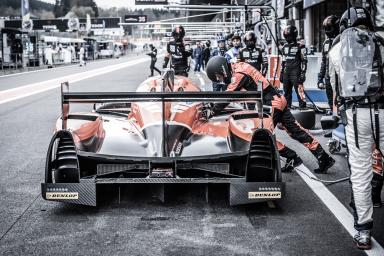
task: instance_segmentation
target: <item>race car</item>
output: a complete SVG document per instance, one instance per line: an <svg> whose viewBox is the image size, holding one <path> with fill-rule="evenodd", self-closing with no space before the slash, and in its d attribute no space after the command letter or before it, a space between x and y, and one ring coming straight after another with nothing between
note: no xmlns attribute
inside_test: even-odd
<svg viewBox="0 0 384 256"><path fill-rule="evenodd" d="M47 200L94 206L97 204L96 193L97 188L106 184L150 184L162 188L182 183L193 184L202 184L223 183L228 184L230 206L282 199L285 187L281 175L280 158L276 145L271 114L265 111L262 105L261 92L204 92L188 78L174 75L173 70L165 70L161 76L149 78L139 85L136 92L69 92L68 82L61 85L61 96L62 112L56 123L56 128L48 148L45 173L45 182L41 184L42 197ZM206 104L231 103L221 114L210 118L204 118L203 111ZM88 112L70 113L70 104L90 104L94 107ZM246 106L251 102L258 107L247 111Z"/></svg>

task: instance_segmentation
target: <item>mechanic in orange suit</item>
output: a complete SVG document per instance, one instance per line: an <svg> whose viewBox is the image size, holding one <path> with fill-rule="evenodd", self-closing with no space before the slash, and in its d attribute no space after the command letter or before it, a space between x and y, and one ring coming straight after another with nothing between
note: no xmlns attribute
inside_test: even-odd
<svg viewBox="0 0 384 256"><path fill-rule="evenodd" d="M242 62L238 63L232 63L230 67L222 56L216 56L209 60L206 70L209 79L215 82L223 82L227 85L227 91L257 91L258 82L262 83L263 89L263 103L272 107L273 113L273 121L275 126L280 122L292 138L298 141L308 148L317 159L319 164L319 168L315 169L315 173L326 173L328 169L334 165L335 160L327 154L317 140L303 128L300 125L295 119L290 111L287 107L287 102L284 96L279 93L259 71L247 63ZM295 160L302 160L294 153L296 158L291 159L292 150L280 143L278 144L280 155L287 158L287 163L293 161L293 165L298 165ZM227 103L216 103L209 110L207 116L218 114L222 110L229 104Z"/></svg>

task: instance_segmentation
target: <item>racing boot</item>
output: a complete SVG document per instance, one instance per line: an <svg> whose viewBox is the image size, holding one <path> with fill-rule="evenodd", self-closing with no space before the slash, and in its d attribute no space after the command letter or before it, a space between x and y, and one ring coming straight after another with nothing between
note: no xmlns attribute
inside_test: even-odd
<svg viewBox="0 0 384 256"><path fill-rule="evenodd" d="M374 172L371 184L372 186L372 197L373 207L378 208L380 208L382 205L381 197L381 193L383 185L383 176L380 175Z"/></svg>
<svg viewBox="0 0 384 256"><path fill-rule="evenodd" d="M302 164L303 163L301 158L296 154L296 152L286 146L279 152L281 156L286 158L286 162L284 167L281 168L281 171L284 172L291 172L295 169L294 168Z"/></svg>
<svg viewBox="0 0 384 256"><path fill-rule="evenodd" d="M330 156L327 153L323 152L318 159L319 166L320 167L314 170L315 173L323 174L327 173L328 169L330 168L335 164L335 160Z"/></svg>
<svg viewBox="0 0 384 256"><path fill-rule="evenodd" d="M294 158L287 158L286 161L285 166L281 168L281 171L284 172L291 172L295 169L294 168L302 164L303 162L301 158L300 157L296 155Z"/></svg>
<svg viewBox="0 0 384 256"><path fill-rule="evenodd" d="M370 250L371 248L371 231L369 230L361 230L356 233L353 239L359 249L366 250Z"/></svg>
<svg viewBox="0 0 384 256"><path fill-rule="evenodd" d="M307 105L305 101L301 102L299 104L299 109L301 109L302 110L307 108Z"/></svg>

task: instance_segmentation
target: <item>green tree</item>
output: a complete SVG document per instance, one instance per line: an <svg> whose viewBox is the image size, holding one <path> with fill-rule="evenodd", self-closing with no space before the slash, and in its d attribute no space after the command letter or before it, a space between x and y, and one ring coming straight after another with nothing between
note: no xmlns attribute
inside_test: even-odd
<svg viewBox="0 0 384 256"><path fill-rule="evenodd" d="M79 13L79 14L81 18L83 14L89 13L91 16L95 17L99 17L99 13L98 8L94 0L56 0L54 11L56 17L62 17L66 15L69 11L73 11L75 14ZM87 11L85 10L93 10L91 11L85 12ZM86 9L89 7L91 9Z"/></svg>

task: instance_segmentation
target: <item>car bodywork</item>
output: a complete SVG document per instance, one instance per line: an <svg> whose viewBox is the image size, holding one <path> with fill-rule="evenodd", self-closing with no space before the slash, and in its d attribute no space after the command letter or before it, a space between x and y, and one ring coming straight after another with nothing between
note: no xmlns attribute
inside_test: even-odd
<svg viewBox="0 0 384 256"><path fill-rule="evenodd" d="M48 149L45 174L45 181L42 185L42 197L47 200L96 206L96 188L104 184L126 184L149 183L162 186L179 183L197 183L201 184L222 183L229 184L229 197L231 205L244 204L281 199L285 188L281 178L280 159L273 131L273 123L270 115L263 112L261 92L202 92L190 79L180 76L174 76L172 70L166 70L162 76L146 79L135 92L93 93L69 92L68 83L62 84L62 113L56 124L56 129ZM206 120L202 116L202 107L209 102L227 102L252 101L257 103L257 110L247 110L237 107L226 107L222 114ZM70 104L76 103L95 104L93 111L85 113L70 113Z"/></svg>

